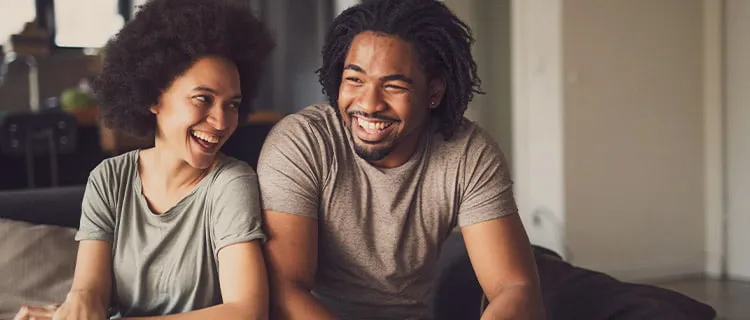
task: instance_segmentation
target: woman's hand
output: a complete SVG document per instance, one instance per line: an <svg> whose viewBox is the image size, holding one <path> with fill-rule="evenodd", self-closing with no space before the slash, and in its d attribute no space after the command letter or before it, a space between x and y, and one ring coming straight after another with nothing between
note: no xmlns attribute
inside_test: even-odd
<svg viewBox="0 0 750 320"><path fill-rule="evenodd" d="M59 305L49 305L47 306L22 306L19 311L12 320L52 320Z"/></svg>
<svg viewBox="0 0 750 320"><path fill-rule="evenodd" d="M65 301L56 311L51 319L54 320L102 320L107 318L106 310L103 309L101 303L101 297L91 293L92 292L78 291L71 291L68 295Z"/></svg>

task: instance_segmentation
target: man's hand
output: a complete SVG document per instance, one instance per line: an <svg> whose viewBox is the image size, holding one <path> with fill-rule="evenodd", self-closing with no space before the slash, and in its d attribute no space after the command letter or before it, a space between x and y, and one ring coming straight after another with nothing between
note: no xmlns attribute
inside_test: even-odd
<svg viewBox="0 0 750 320"><path fill-rule="evenodd" d="M19 311L12 320L52 320L54 316L55 312L58 308L58 305L50 305L46 306L22 306Z"/></svg>
<svg viewBox="0 0 750 320"><path fill-rule="evenodd" d="M101 303L101 297L86 291L73 291L68 294L64 303L58 308L54 314L53 320L101 320L107 318L106 310L103 310Z"/></svg>
<svg viewBox="0 0 750 320"><path fill-rule="evenodd" d="M529 285L521 285L517 286L507 286L498 294L494 298L484 311L480 320L494 320L517 319L544 319L544 310L539 306L531 304L533 300L528 299L529 296L533 296L533 288Z"/></svg>

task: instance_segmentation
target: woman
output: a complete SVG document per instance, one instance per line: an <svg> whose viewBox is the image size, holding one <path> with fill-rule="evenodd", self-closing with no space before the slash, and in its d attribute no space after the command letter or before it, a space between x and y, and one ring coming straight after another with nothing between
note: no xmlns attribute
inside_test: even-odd
<svg viewBox="0 0 750 320"><path fill-rule="evenodd" d="M155 317L161 319L267 319L268 287L260 244L265 238L261 228L258 187L255 171L245 163L221 154L219 150L250 111L249 103L255 95L262 61L267 57L273 46L266 30L247 8L230 1L208 0L153 0L141 8L137 15L107 46L103 69L94 86L105 122L112 127L142 136L154 135L154 147L136 150L105 160L91 172L83 200L81 223L76 238L80 242L75 273L71 291L59 307L23 307L16 319L102 319L112 315L119 317Z"/></svg>

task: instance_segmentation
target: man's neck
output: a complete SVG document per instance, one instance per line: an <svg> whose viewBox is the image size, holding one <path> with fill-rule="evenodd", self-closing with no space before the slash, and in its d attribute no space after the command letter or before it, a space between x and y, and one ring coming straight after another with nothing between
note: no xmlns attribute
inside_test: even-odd
<svg viewBox="0 0 750 320"><path fill-rule="evenodd" d="M421 151L420 147L424 138L431 133L431 126L430 121L426 121L424 124L403 141L383 159L376 161L367 161L372 165L381 168L395 168L405 164L417 153Z"/></svg>

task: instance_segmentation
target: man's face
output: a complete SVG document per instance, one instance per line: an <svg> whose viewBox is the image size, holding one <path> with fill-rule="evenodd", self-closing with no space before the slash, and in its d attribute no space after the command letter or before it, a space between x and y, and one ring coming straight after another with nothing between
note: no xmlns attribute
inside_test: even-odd
<svg viewBox="0 0 750 320"><path fill-rule="evenodd" d="M365 160L382 167L396 167L406 162L415 150L428 121L430 109L439 105L444 89L443 80L429 81L419 64L418 56L411 44L397 37L367 31L361 33L354 38L345 59L338 99L339 110L343 119L353 138L356 153Z"/></svg>

